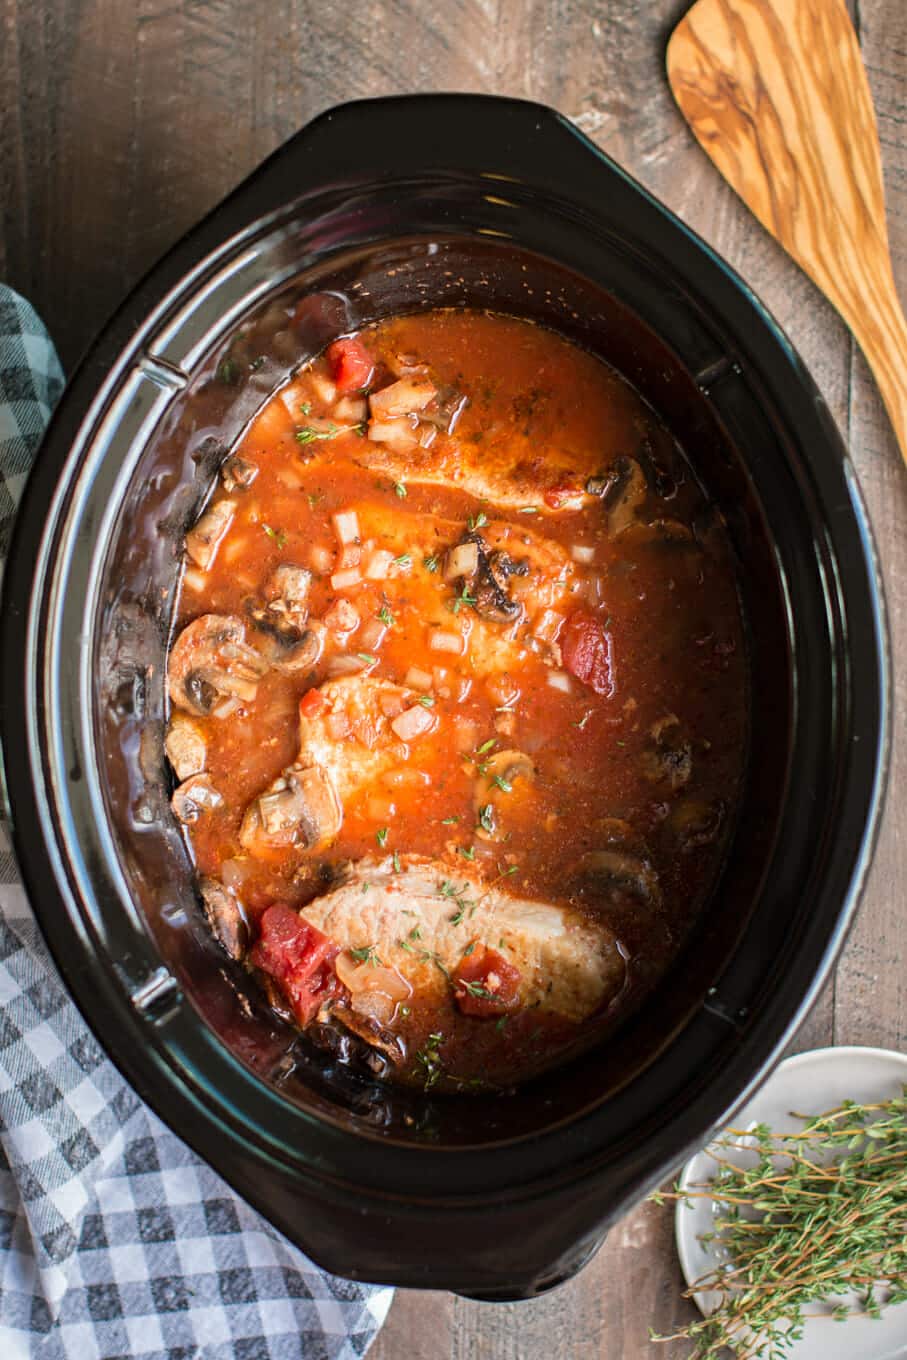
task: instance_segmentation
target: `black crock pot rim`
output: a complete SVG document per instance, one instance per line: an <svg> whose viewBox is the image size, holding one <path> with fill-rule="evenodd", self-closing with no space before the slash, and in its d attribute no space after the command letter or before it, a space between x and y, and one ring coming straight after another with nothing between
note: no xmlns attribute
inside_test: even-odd
<svg viewBox="0 0 907 1360"><path fill-rule="evenodd" d="M30 579L32 570L14 559L28 543L41 544L41 522L50 499L43 493L53 487L79 432L100 407L116 379L151 325L146 299L155 294L159 301L169 275L183 276L187 253L210 262L209 243L226 252L243 232L222 233L223 214L242 217L247 199L255 200L252 219L257 229L270 212L278 213L289 206L285 200L274 201L264 212L255 197L262 180L271 177L267 192L275 191L275 172L290 152L321 129L366 114L371 118L404 105L412 113L414 102L422 105L421 119L431 107L435 114L481 109L483 119L494 115L516 120L515 127L528 132L527 121L573 139L642 197L657 216L671 221L700 260L705 256L713 271L709 285L758 313L764 328L769 361L777 362L780 350L794 372L802 395L812 402L830 446L838 451L848 491L848 511L854 515L864 546L863 563L879 658L879 719L874 751L866 753L864 777L866 810L862 840L851 871L849 891L808 988L795 1011L766 1018L748 1037L747 1049L757 1048L754 1068L752 1054L748 1055L751 1078L722 1109L713 1098L710 1112L691 1119L691 1108L683 1112L687 1117L684 1148L692 1146L748 1096L818 992L849 925L869 860L881 803L888 720L887 656L882 592L869 527L853 474L825 405L788 340L752 292L715 253L560 116L541 106L486 96L437 95L361 101L324 113L285 147L278 151L216 210L191 231L137 287L90 350L73 379L23 499L23 512L16 529L7 582L16 588ZM16 848L33 900L42 904L37 913L62 972L86 1010L85 985L67 954L44 900L45 886L41 881L50 852L36 832L37 806L27 791L28 771L22 766L7 774L20 812L26 807L26 817L13 819ZM11 649L22 642L23 610L4 600L4 657L16 655ZM149 1102L160 1109L160 1103L128 1056L114 1048L112 1055ZM9 703L4 704L5 749L24 751L28 734L11 733ZM16 684L4 662L3 687L9 698ZM486 138L481 153L491 156L501 151ZM49 449L55 444L59 466L51 470ZM99 1035L106 1048L113 1047L109 1030ZM110 366L104 357L119 352L121 361ZM167 1083L179 1080L172 1071L161 1070ZM634 1181L634 1195L646 1188L641 1180ZM439 1155L455 1155L459 1150L443 1149ZM437 1157L439 1150L429 1147L423 1151ZM32 814L33 826L26 826L27 814ZM419 1151L407 1146L408 1156ZM588 1163L577 1174L588 1172ZM360 1142L363 1135L350 1134ZM146 319L137 327L137 317Z"/></svg>

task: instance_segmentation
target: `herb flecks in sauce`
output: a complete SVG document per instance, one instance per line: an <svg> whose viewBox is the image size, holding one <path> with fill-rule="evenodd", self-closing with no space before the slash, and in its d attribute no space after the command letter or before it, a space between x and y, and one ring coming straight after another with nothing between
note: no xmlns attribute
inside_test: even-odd
<svg viewBox="0 0 907 1360"><path fill-rule="evenodd" d="M209 565L186 574L170 665L170 760L205 805L185 828L201 878L224 885L222 903L241 902L249 966L269 974L302 1025L366 1005L385 1039L392 1077L453 1090L518 1081L596 1031L601 1012L610 1026L635 1006L668 965L701 908L721 855L740 780L746 709L745 653L730 555L720 527L706 555L688 530L704 509L702 494L669 436L626 383L606 367L537 325L460 310L399 318L336 342L264 406L232 453L258 468L254 484L231 492L222 538L205 544ZM594 987L585 1003L531 951L547 929L545 911L555 912L554 959L587 929L583 955L618 957L619 999L609 1008ZM496 955L518 970L518 1002L504 1019L491 1013ZM336 898L338 915L324 931L297 915ZM220 382L244 381L248 364L239 362L217 372ZM270 936L262 923L275 903L289 910ZM556 997L575 999L579 1021L552 1007ZM418 874L427 877L426 899L411 898ZM353 986L328 984L338 968ZM208 616L196 639L187 626Z"/></svg>

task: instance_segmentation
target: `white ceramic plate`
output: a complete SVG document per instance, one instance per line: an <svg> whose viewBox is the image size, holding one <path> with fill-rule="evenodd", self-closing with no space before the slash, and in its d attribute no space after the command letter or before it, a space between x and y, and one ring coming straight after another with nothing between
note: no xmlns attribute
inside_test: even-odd
<svg viewBox="0 0 907 1360"><path fill-rule="evenodd" d="M735 1127L745 1128L762 1121L779 1132L793 1131L803 1126L790 1113L820 1114L848 1099L866 1103L899 1095L907 1080L907 1054L872 1048L845 1047L814 1050L785 1060L733 1122ZM806 1321L803 1337L789 1350L789 1360L903 1360L907 1353L907 1303L883 1309L880 1321L857 1316L840 1323L818 1315ZM714 1267L718 1258L713 1249L698 1240L713 1227L712 1201L701 1199L691 1208L678 1201L675 1218L676 1242L684 1276L689 1286ZM680 1178L682 1186L710 1180L717 1166L706 1149L687 1162ZM703 1292L694 1297L702 1312L708 1314L719 1302L715 1293ZM814 1305L813 1313L828 1312L824 1306Z"/></svg>

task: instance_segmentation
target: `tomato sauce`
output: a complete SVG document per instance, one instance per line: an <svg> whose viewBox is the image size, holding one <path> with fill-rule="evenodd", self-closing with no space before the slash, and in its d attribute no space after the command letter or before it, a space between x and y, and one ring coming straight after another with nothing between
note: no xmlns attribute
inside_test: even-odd
<svg viewBox="0 0 907 1360"><path fill-rule="evenodd" d="M676 443L630 386L602 362L542 327L496 314L440 310L388 320L333 345L270 400L227 459L215 495L189 536L170 665L171 753L178 784L173 800L202 880L218 890L205 906L227 949L260 978L273 1005L298 1023L339 1021L380 1056L389 1077L454 1089L520 1080L636 1005L667 968L709 896L733 821L747 743L747 665L735 574L726 534ZM448 940L457 896L433 946L430 925L385 926L424 866L485 921L488 891L508 929ZM587 1002L547 1004L558 989L543 970L589 966L585 930L604 932L601 959L619 960L619 984L602 961ZM325 918L308 909L359 878L363 908L386 881L374 930L388 928L387 942L363 935L352 896ZM282 965L261 928L262 914L276 906L293 912L271 917L289 940ZM197 641L183 630L210 617L233 621L230 638L204 623ZM554 908L552 943L530 909L533 902ZM417 893L412 919L436 920Z"/></svg>

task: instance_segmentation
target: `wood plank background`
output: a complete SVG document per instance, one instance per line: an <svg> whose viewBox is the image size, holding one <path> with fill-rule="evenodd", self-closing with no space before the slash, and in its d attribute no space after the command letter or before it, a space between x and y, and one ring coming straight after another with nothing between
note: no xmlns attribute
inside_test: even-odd
<svg viewBox="0 0 907 1360"><path fill-rule="evenodd" d="M440 6L411 0L365 0L346 6L276 0L0 0L0 276L30 297L43 313L68 367L128 286L193 222L285 138L323 108L352 96L426 90L474 90L523 96L556 105L724 254L763 298L807 360L852 450L875 526L886 580L894 646L897 728L887 812L861 915L835 976L796 1039L796 1049L832 1042L907 1047L907 847L901 810L907 790L907 751L903 720L907 682L907 480L867 368L837 316L719 179L675 109L663 73L665 40L685 8L684 0L454 0ZM529 1360L661 1357L677 1360L684 1348L650 1344L648 1326L666 1331L686 1315L667 1211L644 1205L615 1228L598 1256L576 1281L536 1303L483 1306L440 1294L398 1294L373 1360ZM903 0L860 0L857 21L879 118L896 278L907 295L907 14Z"/></svg>

